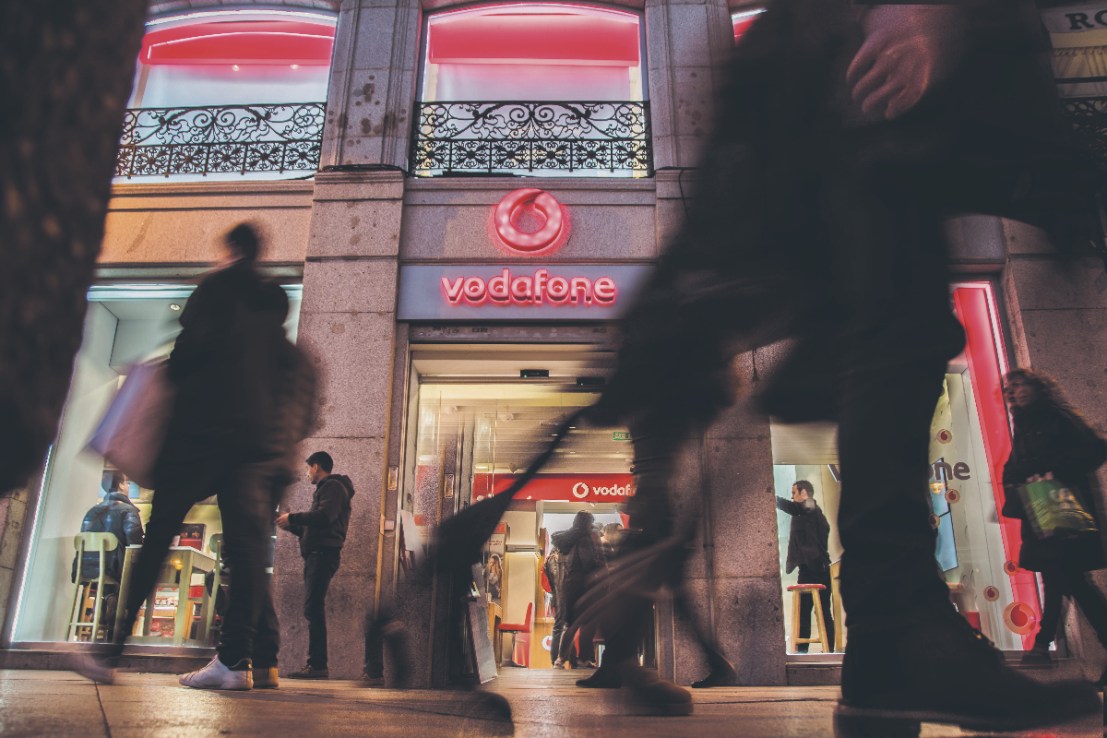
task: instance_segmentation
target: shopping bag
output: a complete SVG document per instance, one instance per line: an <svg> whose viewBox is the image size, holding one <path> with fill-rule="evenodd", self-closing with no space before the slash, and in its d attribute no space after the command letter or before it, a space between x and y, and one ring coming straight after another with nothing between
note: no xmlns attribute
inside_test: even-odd
<svg viewBox="0 0 1107 738"><path fill-rule="evenodd" d="M1043 479L1018 486L1018 490L1028 522L1037 538L1042 540L1098 536L1099 530L1095 519L1072 489L1061 480L1053 479Z"/></svg>
<svg viewBox="0 0 1107 738"><path fill-rule="evenodd" d="M167 365L165 361L136 364L132 367L87 445L143 488L153 488L153 469L164 442L173 393L167 374Z"/></svg>

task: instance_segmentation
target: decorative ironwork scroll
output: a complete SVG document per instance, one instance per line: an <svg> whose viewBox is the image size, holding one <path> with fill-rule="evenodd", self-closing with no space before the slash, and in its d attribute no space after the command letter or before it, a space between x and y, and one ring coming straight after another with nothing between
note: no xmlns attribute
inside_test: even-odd
<svg viewBox="0 0 1107 738"><path fill-rule="evenodd" d="M115 166L115 177L225 174L265 172L280 173L292 171L313 172L318 170L325 113L325 103L293 103L175 108L149 108L127 110Z"/></svg>
<svg viewBox="0 0 1107 738"><path fill-rule="evenodd" d="M568 172L603 171L626 176L648 174L652 171L648 102L435 102L419 104L412 153L412 173L422 176L480 173L522 173L555 174Z"/></svg>
<svg viewBox="0 0 1107 738"><path fill-rule="evenodd" d="M1070 121L1076 130L1081 142L1090 156L1095 167L1101 187L1107 183L1107 96L1094 97L1062 98L1062 105Z"/></svg>

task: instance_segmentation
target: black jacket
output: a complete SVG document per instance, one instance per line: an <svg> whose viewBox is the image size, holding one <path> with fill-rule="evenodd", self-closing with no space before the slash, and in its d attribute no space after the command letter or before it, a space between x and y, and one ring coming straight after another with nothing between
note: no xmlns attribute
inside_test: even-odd
<svg viewBox="0 0 1107 738"><path fill-rule="evenodd" d="M828 571L830 562L828 551L829 524L822 510L812 498L811 507L780 497L776 497L776 508L792 516L790 529L786 567L786 573L790 573L800 566L806 566L820 572Z"/></svg>
<svg viewBox="0 0 1107 738"><path fill-rule="evenodd" d="M169 481L174 487L193 486L206 497L212 484L237 464L287 460L290 433L283 420L290 379L297 371L297 349L288 342L282 326L288 303L280 287L263 279L250 264L239 262L205 277L187 303L180 319L182 328L169 359L168 374L176 393L167 428L167 437L154 472L158 488Z"/></svg>
<svg viewBox="0 0 1107 738"><path fill-rule="evenodd" d="M126 495L121 492L112 492L87 512L82 522L81 532L107 532L114 533L120 545L106 555L106 574L118 580L121 574L125 547L143 543L144 531L139 511ZM99 574L98 567L99 555L85 552L81 564L81 574L84 579L96 578ZM71 571L71 580L76 581L77 561L75 555Z"/></svg>
<svg viewBox="0 0 1107 738"><path fill-rule="evenodd" d="M1006 498L1002 512L1005 516L1022 520L1021 530L1022 542L1018 564L1025 569L1038 571L1060 565L1083 571L1105 568L1105 559L1101 543L1093 540L1090 544L1062 550L1049 541L1039 541L1026 518L1018 488L1028 477L1052 472L1055 478L1065 483L1102 526L1102 519L1099 514L1099 489L1091 475L1107 458L1107 444L1079 417L1067 411L1039 403L1014 412L1014 434L1011 453L1004 467L1003 478Z"/></svg>
<svg viewBox="0 0 1107 738"><path fill-rule="evenodd" d="M576 527L552 534L551 539L559 554L558 584L554 584L559 598L574 599L569 593L581 591L591 573L603 566L604 562L596 534L590 527L586 529ZM569 602L563 604L572 607Z"/></svg>
<svg viewBox="0 0 1107 738"><path fill-rule="evenodd" d="M289 514L289 531L300 537L300 547L302 556L306 559L312 551L322 548L334 548L341 549L345 543L351 510L351 498L355 493L351 482L347 476L332 473L317 484L313 497L311 509L307 512Z"/></svg>

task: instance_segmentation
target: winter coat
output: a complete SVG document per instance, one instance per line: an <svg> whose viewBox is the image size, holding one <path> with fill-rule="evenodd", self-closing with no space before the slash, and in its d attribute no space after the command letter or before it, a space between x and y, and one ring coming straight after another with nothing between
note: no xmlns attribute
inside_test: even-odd
<svg viewBox="0 0 1107 738"><path fill-rule="evenodd" d="M551 605L556 613L559 606L558 603L562 588L564 587L563 572L560 561L560 555L555 548L546 558L544 565L544 571L551 590Z"/></svg>
<svg viewBox="0 0 1107 738"><path fill-rule="evenodd" d="M1027 520L1018 489L1030 476L1050 473L1072 490L1079 501L1096 518L1102 532L1102 519L1099 508L1101 494L1092 474L1107 458L1107 443L1079 417L1070 412L1040 402L1014 411L1014 433L1011 452L1004 468L1003 479L1006 497L1002 512L1006 516L1022 520L1019 565L1024 569L1039 571L1059 566L1079 571L1095 570L1107 566L1101 540L1088 539L1076 546L1059 546L1055 541L1038 539Z"/></svg>
<svg viewBox="0 0 1107 738"><path fill-rule="evenodd" d="M283 327L288 301L280 287L263 279L250 264L241 261L207 276L192 295L180 317L182 328L169 359L168 375L176 393L167 428L167 436L156 466L155 478L158 488L168 482L176 488L194 487L201 497L211 493L210 485L239 464L272 462L288 468L288 460L305 424L287 423L290 382L308 362L299 362L300 352L288 342Z"/></svg>
<svg viewBox="0 0 1107 738"><path fill-rule="evenodd" d="M105 557L106 575L118 580L121 574L126 546L142 544L144 536L144 531L139 511L126 494L119 492L112 492L87 512L81 524L81 532L109 532L115 535L119 543L116 549L107 553ZM92 579L99 577L99 554L86 552L81 560L81 578ZM77 565L77 556L75 555L71 570L71 581L76 581Z"/></svg>
<svg viewBox="0 0 1107 738"><path fill-rule="evenodd" d="M561 586L555 585L559 598L570 592L582 591L590 575L604 564L597 536L591 528L572 528L552 534L551 540L559 553L559 570L557 575Z"/></svg>
<svg viewBox="0 0 1107 738"><path fill-rule="evenodd" d="M828 551L829 524L822 510L813 499L809 500L810 506L780 497L776 497L776 508L790 515L791 519L786 566L786 573L790 573L800 566L805 566L821 573L829 570L830 561Z"/></svg>
<svg viewBox="0 0 1107 738"><path fill-rule="evenodd" d="M330 474L316 485L311 507L308 512L289 514L289 531L299 536L301 553L305 560L313 551L323 548L341 549L345 542L351 511L351 499L355 493L351 481L346 475Z"/></svg>

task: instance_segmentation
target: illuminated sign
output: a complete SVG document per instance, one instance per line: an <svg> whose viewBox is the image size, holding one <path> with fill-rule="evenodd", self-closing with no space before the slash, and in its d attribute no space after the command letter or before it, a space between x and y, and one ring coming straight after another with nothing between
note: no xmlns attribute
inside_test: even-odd
<svg viewBox="0 0 1107 738"><path fill-rule="evenodd" d="M463 304L480 305L486 302L503 305L540 305L544 303L556 305L569 303L576 305L614 305L618 292L614 280L606 275L593 280L583 276L568 277L551 276L548 269L538 269L531 275L512 273L510 268L504 267L501 273L489 279L477 276L449 278L442 277L440 283L441 290L447 302L455 306Z"/></svg>
<svg viewBox="0 0 1107 738"><path fill-rule="evenodd" d="M644 264L511 266L499 265L418 265L401 265L397 318L406 321L423 320L441 321L460 320L540 320L600 321L616 319L652 271L652 267Z"/></svg>
<svg viewBox="0 0 1107 738"><path fill-rule="evenodd" d="M570 231L568 211L551 194L536 188L522 188L509 193L494 207L492 215L492 229L494 241L513 255L542 256L553 253L567 241Z"/></svg>
<svg viewBox="0 0 1107 738"><path fill-rule="evenodd" d="M636 494L633 474L550 474L535 476L514 498L522 500L623 503ZM509 474L473 474L472 500L477 501L505 491L516 481L517 476Z"/></svg>

